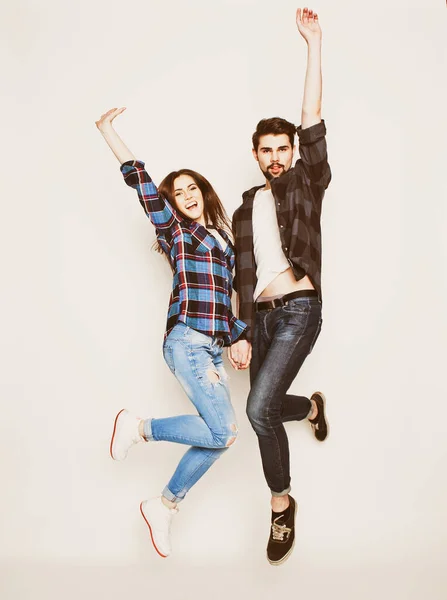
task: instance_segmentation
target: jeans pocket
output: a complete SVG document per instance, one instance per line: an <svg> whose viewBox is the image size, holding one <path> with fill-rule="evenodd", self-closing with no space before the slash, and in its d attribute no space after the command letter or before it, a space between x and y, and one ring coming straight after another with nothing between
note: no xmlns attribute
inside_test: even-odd
<svg viewBox="0 0 447 600"><path fill-rule="evenodd" d="M194 329L189 328L187 338L188 336L188 341L191 345L192 348L204 348L211 351L212 341L213 343L213 338Z"/></svg>
<svg viewBox="0 0 447 600"><path fill-rule="evenodd" d="M310 312L312 307L307 298L296 298L286 302L288 303L281 308L287 313L297 313L304 314Z"/></svg>

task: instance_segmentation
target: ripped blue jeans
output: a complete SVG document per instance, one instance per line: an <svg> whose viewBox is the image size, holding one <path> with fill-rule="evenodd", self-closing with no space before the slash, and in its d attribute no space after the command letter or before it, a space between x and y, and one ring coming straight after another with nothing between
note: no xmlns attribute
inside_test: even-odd
<svg viewBox="0 0 447 600"><path fill-rule="evenodd" d="M221 338L207 336L179 322L174 327L164 342L163 350L165 361L182 386L187 395L197 410L198 415L185 415L156 419L147 419L144 424L144 433L147 441L169 441L191 446L181 459L171 479L163 491L163 496L174 502L180 502L189 490L236 439L237 427L235 415L231 402L222 356L223 348Z"/></svg>

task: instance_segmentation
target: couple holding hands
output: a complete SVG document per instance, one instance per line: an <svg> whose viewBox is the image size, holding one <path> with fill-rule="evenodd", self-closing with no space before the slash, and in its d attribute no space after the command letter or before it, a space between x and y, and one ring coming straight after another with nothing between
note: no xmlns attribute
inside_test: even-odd
<svg viewBox="0 0 447 600"><path fill-rule="evenodd" d="M164 558L171 553L170 534L171 523L180 503L192 487L236 440L238 430L222 358L223 348L228 347L229 362L236 369L250 369L251 387L247 403L247 415L258 439L264 474L271 493L271 514L267 558L272 565L279 565L289 557L294 545L296 502L291 495L288 439L283 422L308 419L317 440L324 441L327 435L325 399L321 392L315 392L310 398L288 394L289 388L315 343L321 329L321 204L332 175L327 160L325 123L321 119L321 30L317 14L307 8L297 10L296 19L298 30L307 43L307 65L300 127L278 117L260 120L253 136L253 154L265 179L264 183L245 192L242 204L233 215L232 225L219 198L206 178L189 168L172 172L156 187L142 163L136 159L114 130L113 120L126 109L111 109L95 123L119 162L125 182L137 191L139 201L156 230L158 249L165 254L174 275L163 347L165 361L195 407L197 415L140 419L124 408L116 415L109 452L114 460L124 460L132 445L163 440L183 444L189 447L160 496L141 502L140 511L148 527L155 550ZM233 287L238 295L238 316L232 313L231 298ZM293 164L296 132L298 136L299 159Z"/></svg>

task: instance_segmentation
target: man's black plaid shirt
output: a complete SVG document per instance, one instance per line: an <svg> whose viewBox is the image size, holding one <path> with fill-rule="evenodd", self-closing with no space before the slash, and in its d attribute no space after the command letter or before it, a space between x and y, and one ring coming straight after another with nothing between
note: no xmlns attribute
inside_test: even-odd
<svg viewBox="0 0 447 600"><path fill-rule="evenodd" d="M272 191L275 203L282 248L298 280L308 274L321 300L321 231L320 224L322 199L331 179L331 171L327 160L326 131L325 122L321 122L303 130L301 126L297 128L300 157L294 167L279 177L271 180ZM250 341L254 318L254 302L253 295L257 282L253 243L252 211L256 191L265 186L257 186L243 193L243 203L233 214L233 229L236 251L236 276L234 287L239 296L239 318L249 326L246 336Z"/></svg>

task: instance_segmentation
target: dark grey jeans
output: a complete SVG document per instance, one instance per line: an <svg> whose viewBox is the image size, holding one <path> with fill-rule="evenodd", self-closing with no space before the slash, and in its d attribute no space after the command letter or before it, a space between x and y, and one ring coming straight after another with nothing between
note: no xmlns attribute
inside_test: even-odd
<svg viewBox="0 0 447 600"><path fill-rule="evenodd" d="M314 296L294 298L286 306L267 311L257 312L253 334L250 372L251 388L247 403L247 415L258 438L264 474L273 496L285 496L290 490L290 474L288 438L283 423L289 421L306 419L311 409L310 400L306 397L287 394L288 389L299 371L305 359L312 350L321 329L321 302Z"/></svg>

